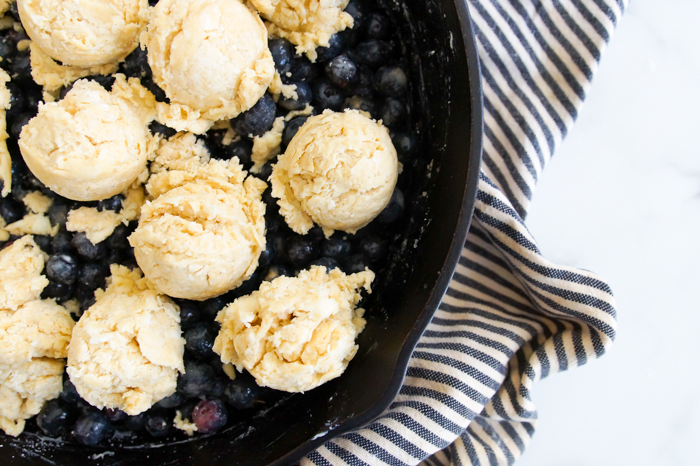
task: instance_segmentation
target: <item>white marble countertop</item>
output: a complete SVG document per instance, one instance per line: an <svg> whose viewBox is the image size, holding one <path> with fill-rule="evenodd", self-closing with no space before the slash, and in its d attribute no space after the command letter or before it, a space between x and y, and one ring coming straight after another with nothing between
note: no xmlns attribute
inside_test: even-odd
<svg viewBox="0 0 700 466"><path fill-rule="evenodd" d="M632 0L605 55L577 124L548 167L538 187L527 223L546 257L552 261L592 270L610 282L617 300L619 323L617 342L606 356L585 366L539 382L532 391L539 413L538 432L517 466L700 465L697 446L700 441L700 298L700 165L700 0Z"/></svg>

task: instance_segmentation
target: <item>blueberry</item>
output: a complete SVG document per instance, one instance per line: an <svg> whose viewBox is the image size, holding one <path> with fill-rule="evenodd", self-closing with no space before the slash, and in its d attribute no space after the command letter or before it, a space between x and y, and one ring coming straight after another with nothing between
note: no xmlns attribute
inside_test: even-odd
<svg viewBox="0 0 700 466"><path fill-rule="evenodd" d="M362 42L355 48L358 63L367 65L373 68L381 65L387 61L391 53L391 49L388 43L376 40L369 40L371 41Z"/></svg>
<svg viewBox="0 0 700 466"><path fill-rule="evenodd" d="M64 99L73 88L73 87L75 83L72 83L68 85L61 88L59 92L58 99L59 101Z"/></svg>
<svg viewBox="0 0 700 466"><path fill-rule="evenodd" d="M299 116L289 121L285 127L282 137L282 146L287 147L293 138L297 133L301 127L305 124L309 117L307 116Z"/></svg>
<svg viewBox="0 0 700 466"><path fill-rule="evenodd" d="M341 53L344 47L344 41L342 35L336 33L330 37L329 41L329 45L324 47L319 47L316 49L317 57L316 62L321 63L328 61L335 57Z"/></svg>
<svg viewBox="0 0 700 466"><path fill-rule="evenodd" d="M25 112L16 117L13 121L9 128L9 135L16 139L19 139L21 132L23 128L34 116L34 112Z"/></svg>
<svg viewBox="0 0 700 466"><path fill-rule="evenodd" d="M71 298L74 292L74 285L63 284L50 280L48 284L42 292L41 297L43 299L55 299L58 303L63 303Z"/></svg>
<svg viewBox="0 0 700 466"><path fill-rule="evenodd" d="M60 398L64 401L69 404L73 404L77 402L80 398L80 397L75 387L67 376L64 373L63 388L60 394Z"/></svg>
<svg viewBox="0 0 700 466"><path fill-rule="evenodd" d="M119 422L124 420L129 416L125 412L119 409L113 408L104 408L103 412L110 422Z"/></svg>
<svg viewBox="0 0 700 466"><path fill-rule="evenodd" d="M288 98L281 96L278 102L278 105L286 110L292 111L295 110L301 110L311 103L313 97L311 87L306 83L300 81L296 82L289 82L297 86L295 90L297 97L295 98Z"/></svg>
<svg viewBox="0 0 700 466"><path fill-rule="evenodd" d="M315 242L309 238L304 236L293 235L286 240L286 254L289 261L294 265L298 267L304 267L311 261L317 258L319 254L319 249Z"/></svg>
<svg viewBox="0 0 700 466"><path fill-rule="evenodd" d="M119 224L112 233L105 241L107 245L110 249L124 250L130 248L130 245L128 241L128 237L131 232L130 228L126 225L122 224Z"/></svg>
<svg viewBox="0 0 700 466"><path fill-rule="evenodd" d="M124 195L118 194L110 198L98 201L97 204L97 210L101 212L107 210L113 211L117 213L121 210L124 199Z"/></svg>
<svg viewBox="0 0 700 466"><path fill-rule="evenodd" d="M46 275L49 279L59 283L69 285L74 283L78 277L78 263L74 256L63 253L58 253L49 257L45 270Z"/></svg>
<svg viewBox="0 0 700 466"><path fill-rule="evenodd" d="M369 267L369 263L365 257L361 254L354 254L349 257L345 264L345 273L350 274L361 272L365 270L365 268Z"/></svg>
<svg viewBox="0 0 700 466"><path fill-rule="evenodd" d="M366 112L371 115L375 110L374 103L370 100L364 97L357 96L353 96L345 99L344 104L344 108L347 109L358 110Z"/></svg>
<svg viewBox="0 0 700 466"><path fill-rule="evenodd" d="M274 261L275 257L275 251L273 243L267 240L266 245L266 249L261 252L258 262L258 267L263 268L268 266Z"/></svg>
<svg viewBox="0 0 700 466"><path fill-rule="evenodd" d="M21 20L18 11L17 3L16 2L12 2L10 6L8 11L12 16L15 21L20 22Z"/></svg>
<svg viewBox="0 0 700 466"><path fill-rule="evenodd" d="M96 300L94 294L94 290L86 288L78 288L73 295L78 299L80 306L80 311L84 312L95 304Z"/></svg>
<svg viewBox="0 0 700 466"><path fill-rule="evenodd" d="M276 70L282 75L290 71L295 52L295 48L288 40L276 38L268 40L268 47L274 61Z"/></svg>
<svg viewBox="0 0 700 466"><path fill-rule="evenodd" d="M264 281L272 281L277 278L281 276L286 276L290 277L294 276L293 271L288 267L284 265L279 264L268 267L262 274Z"/></svg>
<svg viewBox="0 0 700 466"><path fill-rule="evenodd" d="M77 421L74 427L73 434L76 440L83 445L96 445L111 434L112 427L109 421L105 415L98 411L93 411L81 416Z"/></svg>
<svg viewBox="0 0 700 466"><path fill-rule="evenodd" d="M224 308L228 304L224 298L220 296L203 301L200 308L205 318L211 321L215 320L220 310Z"/></svg>
<svg viewBox="0 0 700 466"><path fill-rule="evenodd" d="M162 124L156 121L154 121L148 126L152 134L158 134L166 138L168 138L176 134L177 131Z"/></svg>
<svg viewBox="0 0 700 466"><path fill-rule="evenodd" d="M14 82L11 81L5 84L10 93L10 108L7 110L6 115L7 120L14 120L27 106L26 92L21 87Z"/></svg>
<svg viewBox="0 0 700 466"><path fill-rule="evenodd" d="M133 77L144 78L150 76L150 67L148 64L147 51L138 46L134 51L125 58L121 65L123 73L128 77Z"/></svg>
<svg viewBox="0 0 700 466"><path fill-rule="evenodd" d="M390 201L377 218L378 222L382 224L387 224L395 222L403 213L405 205L404 197L402 192L399 188L395 188Z"/></svg>
<svg viewBox="0 0 700 466"><path fill-rule="evenodd" d="M36 419L37 424L44 434L53 437L57 437L63 434L67 433L69 424L73 421L73 413L63 402L58 399L54 399L47 402L39 413Z"/></svg>
<svg viewBox="0 0 700 466"><path fill-rule="evenodd" d="M91 290L95 290L98 288L103 288L107 277L109 273L109 268L102 264L94 262L87 262L81 268L78 277L78 286Z"/></svg>
<svg viewBox="0 0 700 466"><path fill-rule="evenodd" d="M146 414L142 413L134 416L129 416L124 420L123 425L127 430L134 432L138 432L143 430L145 421L145 415Z"/></svg>
<svg viewBox="0 0 700 466"><path fill-rule="evenodd" d="M103 258L107 255L107 250L103 241L96 245L89 240L83 232L79 232L74 235L72 242L73 247L75 248L79 255L88 260L99 260Z"/></svg>
<svg viewBox="0 0 700 466"><path fill-rule="evenodd" d="M196 304L192 302L186 301L182 301L179 303L180 311L180 324L183 329L190 328L196 323L200 321L201 317L200 312Z"/></svg>
<svg viewBox="0 0 700 466"><path fill-rule="evenodd" d="M196 405L192 413L192 420L196 425L199 432L205 434L215 432L225 426L227 422L227 411L223 401L216 399L202 400Z"/></svg>
<svg viewBox="0 0 700 466"><path fill-rule="evenodd" d="M418 148L417 138L412 133L398 132L391 139L396 150L400 161L411 159L412 157L416 155Z"/></svg>
<svg viewBox="0 0 700 466"><path fill-rule="evenodd" d="M289 79L296 81L301 81L308 82L312 80L316 77L317 73L316 69L309 60L309 59L304 56L294 57L289 72Z"/></svg>
<svg viewBox="0 0 700 466"><path fill-rule="evenodd" d="M64 230L60 230L51 240L52 250L56 253L72 253L73 249L71 244L72 236L71 234Z"/></svg>
<svg viewBox="0 0 700 466"><path fill-rule="evenodd" d="M23 218L25 210L23 205L9 198L5 198L0 201L0 215L6 223L6 224L10 224L19 220Z"/></svg>
<svg viewBox="0 0 700 466"><path fill-rule="evenodd" d="M350 242L339 238L329 238L321 242L321 253L324 257L328 257L341 261L345 260L349 256L352 249Z"/></svg>
<svg viewBox="0 0 700 466"><path fill-rule="evenodd" d="M32 80L31 69L30 56L27 50L26 52L16 53L10 65L10 74L13 80L20 82Z"/></svg>
<svg viewBox="0 0 700 466"><path fill-rule="evenodd" d="M186 342L185 347L189 352L198 358L204 360L213 357L215 354L212 349L216 335L211 329L209 325L203 322L196 324L190 329L185 332L184 337Z"/></svg>
<svg viewBox="0 0 700 466"><path fill-rule="evenodd" d="M273 163L269 162L265 164L264 164L259 173L253 175L264 181L268 181L272 173L272 164Z"/></svg>
<svg viewBox="0 0 700 466"><path fill-rule="evenodd" d="M361 5L355 0L351 0L347 5L344 11L350 15L354 19L353 28L356 29L359 27L363 20L364 16Z"/></svg>
<svg viewBox="0 0 700 466"><path fill-rule="evenodd" d="M406 93L408 86L408 79L403 69L397 66L383 66L377 70L375 77L375 88L379 93L389 97L397 97Z"/></svg>
<svg viewBox="0 0 700 466"><path fill-rule="evenodd" d="M364 36L367 40L378 39L384 39L389 36L391 25L388 17L380 13L371 13L366 17L362 26L362 31Z"/></svg>
<svg viewBox="0 0 700 466"><path fill-rule="evenodd" d="M387 98L378 111L377 118L382 120L384 125L390 128L394 128L400 125L405 118L406 114L405 106L399 101L392 98Z"/></svg>
<svg viewBox="0 0 700 466"><path fill-rule="evenodd" d="M146 431L152 436L157 438L167 436L170 430L172 421L172 417L167 415L166 413L160 410L152 410L146 413L144 424Z"/></svg>
<svg viewBox="0 0 700 466"><path fill-rule="evenodd" d="M177 383L178 391L188 397L202 397L207 394L215 378L214 370L208 364L191 361L185 361L185 373L179 375Z"/></svg>
<svg viewBox="0 0 700 466"><path fill-rule="evenodd" d="M312 261L309 265L309 267L314 266L321 266L325 267L328 272L336 268L340 269L340 264L334 259L327 257L323 257Z"/></svg>
<svg viewBox="0 0 700 466"><path fill-rule="evenodd" d="M184 402L185 400L184 396L180 393L176 392L171 395L167 397L160 400L156 405L157 407L162 408L173 408L178 406Z"/></svg>
<svg viewBox="0 0 700 466"><path fill-rule="evenodd" d="M252 407L256 399L258 399L261 393L261 389L252 377L247 373L237 373L235 379L228 382L224 392L224 397L227 402L236 409L246 409Z"/></svg>
<svg viewBox="0 0 700 466"><path fill-rule="evenodd" d="M45 235L32 235L35 242L40 249L48 254L52 254L52 237Z"/></svg>
<svg viewBox="0 0 700 466"><path fill-rule="evenodd" d="M345 54L341 54L329 61L328 62L325 67L325 73L328 78L333 84L342 89L347 89L358 80L358 66Z"/></svg>
<svg viewBox="0 0 700 466"><path fill-rule="evenodd" d="M316 105L321 109L329 109L337 111L341 109L344 99L343 91L332 85L327 79L320 79L315 83L313 92Z"/></svg>
<svg viewBox="0 0 700 466"><path fill-rule="evenodd" d="M67 216L70 209L68 205L61 203L55 203L48 209L48 215L49 219L53 225L57 225L62 226L66 224L67 220Z"/></svg>
<svg viewBox="0 0 700 466"><path fill-rule="evenodd" d="M261 136L272 128L276 115L276 105L270 94L265 94L251 109L241 114L231 121L233 129L239 134L245 136Z"/></svg>
<svg viewBox="0 0 700 466"><path fill-rule="evenodd" d="M243 166L251 163L252 151L253 143L246 139L242 138L237 141L233 141L228 146L224 146L222 158L230 159L234 157L237 157L239 161Z"/></svg>
<svg viewBox="0 0 700 466"><path fill-rule="evenodd" d="M114 83L115 83L116 79L113 75L94 75L86 78L87 79L96 82L102 86L102 87L108 91L111 91Z"/></svg>
<svg viewBox="0 0 700 466"><path fill-rule="evenodd" d="M371 235L364 238L360 243L359 248L359 252L363 254L369 261L375 263L381 260L386 256L388 248L385 240L375 235Z"/></svg>
<svg viewBox="0 0 700 466"><path fill-rule="evenodd" d="M149 90L154 96L157 102L171 103L170 102L164 90L156 84L153 80L148 78L141 79L141 84Z"/></svg>

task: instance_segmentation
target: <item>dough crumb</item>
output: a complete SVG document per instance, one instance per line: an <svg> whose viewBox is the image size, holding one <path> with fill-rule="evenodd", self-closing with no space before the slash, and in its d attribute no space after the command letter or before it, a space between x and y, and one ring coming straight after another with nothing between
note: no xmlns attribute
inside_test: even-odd
<svg viewBox="0 0 700 466"><path fill-rule="evenodd" d="M214 350L224 363L232 363L241 372L244 368L253 375L259 385L289 392L305 392L341 375L358 349L354 339L364 329L363 309L355 309L361 298L360 289L364 288L370 293L375 274L368 270L348 276L336 268L328 273L325 267L312 266L295 277L280 277L270 282L263 282L259 290L237 299L220 311L216 319L222 326L214 344Z"/></svg>
<svg viewBox="0 0 700 466"><path fill-rule="evenodd" d="M31 236L25 236L13 242L9 247L0 251L0 309L16 311L22 304L39 299L41 293L48 284L48 280L42 273L48 255L38 247Z"/></svg>
<svg viewBox="0 0 700 466"><path fill-rule="evenodd" d="M267 21L271 21L267 25L269 35L285 38L297 46L296 50L297 54L306 53L310 61L315 61L317 54L315 49L320 46L328 46L332 35L347 28L353 28L353 18L343 11L350 0L329 0L321 2L314 0L250 0L253 5Z"/></svg>
<svg viewBox="0 0 700 466"><path fill-rule="evenodd" d="M298 99L298 95L296 91L298 85L294 84L284 84L278 72L276 71L272 82L270 85L269 90L272 95L276 103L279 99L281 95L288 99Z"/></svg>
<svg viewBox="0 0 700 466"><path fill-rule="evenodd" d="M29 213L20 220L6 226L5 225L5 230L11 234L19 236L26 235L41 235L54 236L58 233L59 227L58 225L53 226L47 216L43 213L37 214L33 213Z"/></svg>
<svg viewBox="0 0 700 466"><path fill-rule="evenodd" d="M182 417L180 410L176 410L176 415L173 422L174 427L187 433L188 436L191 436L198 431L197 425L188 419Z"/></svg>
<svg viewBox="0 0 700 466"><path fill-rule="evenodd" d="M43 86L44 90L51 93L69 85L79 79L94 75L108 75L114 73L118 70L118 63L107 64L94 67L84 68L60 64L55 61L34 43L30 43L30 55L31 71L32 77L37 84Z"/></svg>
<svg viewBox="0 0 700 466"><path fill-rule="evenodd" d="M85 312L74 329L68 352L68 373L79 394L93 406L120 409L130 415L136 415L149 409L152 405L175 392L178 372L184 373L184 341L179 324L179 308L168 297L158 293L150 282L144 278L138 269L131 270L123 266L112 265L107 289L96 291L96 303Z"/></svg>
<svg viewBox="0 0 700 466"><path fill-rule="evenodd" d="M260 173L261 170L265 163L277 156L281 151L281 147L282 137L285 126L285 117L279 117L275 119L272 129L261 136L254 137L251 160L255 163L251 170L252 173Z"/></svg>
<svg viewBox="0 0 700 466"><path fill-rule="evenodd" d="M53 203L52 199L47 196L43 195L40 191L34 191L27 194L22 200L25 205L35 214L43 214L47 212Z"/></svg>
<svg viewBox="0 0 700 466"><path fill-rule="evenodd" d="M327 110L320 115L310 117L300 129L274 167L270 180L272 185L272 196L277 198L281 213L292 230L300 234L305 234L317 223L328 237L337 229L353 234L374 219L389 202L397 181L399 168L397 155L388 131L385 127L353 110L337 113Z"/></svg>

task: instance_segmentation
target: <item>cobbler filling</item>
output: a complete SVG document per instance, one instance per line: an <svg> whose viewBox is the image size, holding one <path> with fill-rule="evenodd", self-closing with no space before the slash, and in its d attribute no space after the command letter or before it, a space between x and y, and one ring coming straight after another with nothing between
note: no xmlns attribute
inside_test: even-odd
<svg viewBox="0 0 700 466"><path fill-rule="evenodd" d="M246 171L252 168L252 136L261 136L273 128L275 118L313 106L313 114L350 109L365 111L390 129L393 143L405 168L389 204L374 221L354 235L336 232L328 239L317 226L306 235L298 235L288 228L269 187L264 193L267 246L252 277L237 288L221 296L201 302L174 299L180 308L181 327L185 341L185 373L178 376L177 391L138 416L129 416L118 410L99 410L81 399L66 373L61 397L47 402L41 412L24 429L88 445L129 440L136 443L153 438L183 438L196 427L195 435L222 431L230 423L252 415L285 394L259 387L248 373L238 373L231 379L232 368L224 367L212 348L220 327L213 319L226 304L257 289L262 281L282 276L293 276L312 265L339 268L349 275L371 268L381 281L387 258L406 225L403 216L406 201L402 190L410 180L418 144L416 133L409 128L409 84L398 36L389 16L380 11L372 11L374 3L351 1L345 10L354 18L355 26L332 36L329 46L318 48L316 63L295 54L295 47L285 39L270 38L268 45L283 84L296 85L296 97L281 96L277 102L267 93L249 110L230 121L232 128L243 137L225 145L226 129L214 129L201 136L214 159L238 158ZM121 195L95 202L77 202L65 199L48 189L27 168L16 144L23 126L37 114L38 103L42 100L42 89L31 78L29 50L17 44L30 38L11 27L0 32L0 66L10 74L11 107L7 112L8 148L12 157L12 192L0 201L0 215L7 225L22 219L28 212L22 199L37 190L54 201L47 213L51 225L60 227L56 236L33 235L37 245L50 256L43 272L50 282L40 297L63 304L74 299L79 303L79 315L95 303L95 290L105 287L111 264L138 267L128 237L137 227L137 220L117 227L106 240L94 245L84 234L66 231L67 213L83 206L120 212L125 197ZM136 78L162 102L168 101L164 92L154 81L145 50L138 48L121 63L118 72ZM304 114L287 121L282 136L282 153L309 116ZM154 121L149 130L169 138L176 131ZM110 90L115 80L112 76L87 77ZM275 159L267 162L255 176L268 181ZM15 3L7 14L20 21ZM70 90L70 86L60 91L59 100ZM11 236L3 248L19 237Z"/></svg>

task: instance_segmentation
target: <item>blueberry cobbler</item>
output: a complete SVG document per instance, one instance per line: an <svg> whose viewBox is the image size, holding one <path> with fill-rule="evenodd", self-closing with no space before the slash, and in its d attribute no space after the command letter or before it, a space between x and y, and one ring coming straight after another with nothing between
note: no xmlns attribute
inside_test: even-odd
<svg viewBox="0 0 700 466"><path fill-rule="evenodd" d="M303 393L341 375L354 357L373 286L380 287L390 248L404 225L404 187L415 168L417 138L408 126L408 80L400 44L389 18L374 3L343 0L52 0L0 0L0 177L0 429L12 437L27 431L89 445L174 439L220 431L234 420L263 408L282 393Z"/></svg>

